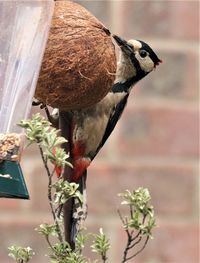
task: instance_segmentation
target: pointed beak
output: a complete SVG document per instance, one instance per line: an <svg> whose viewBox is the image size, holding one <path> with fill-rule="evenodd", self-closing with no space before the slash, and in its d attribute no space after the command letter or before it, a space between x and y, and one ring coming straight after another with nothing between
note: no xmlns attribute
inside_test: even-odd
<svg viewBox="0 0 200 263"><path fill-rule="evenodd" d="M156 68L159 64L163 62L161 59L157 59L159 60L155 63L154 68Z"/></svg>
<svg viewBox="0 0 200 263"><path fill-rule="evenodd" d="M132 55L133 51L133 47L129 45L127 41L123 39L116 35L113 35L113 37L118 45L122 50L123 52L130 56L131 53Z"/></svg>

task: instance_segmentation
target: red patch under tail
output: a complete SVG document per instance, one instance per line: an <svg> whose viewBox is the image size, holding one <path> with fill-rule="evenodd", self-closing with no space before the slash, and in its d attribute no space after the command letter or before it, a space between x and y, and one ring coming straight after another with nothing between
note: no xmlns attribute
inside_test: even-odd
<svg viewBox="0 0 200 263"><path fill-rule="evenodd" d="M74 182L78 182L81 177L84 173L86 169L87 169L91 162L91 160L87 158L83 158L81 159L75 160L73 166L74 167L73 170L73 175L72 179Z"/></svg>

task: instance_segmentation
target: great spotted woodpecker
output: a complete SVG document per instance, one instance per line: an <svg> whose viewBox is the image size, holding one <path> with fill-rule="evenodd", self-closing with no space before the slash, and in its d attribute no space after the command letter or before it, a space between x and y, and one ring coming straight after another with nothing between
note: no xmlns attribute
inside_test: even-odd
<svg viewBox="0 0 200 263"><path fill-rule="evenodd" d="M119 61L117 67L116 78L111 90L102 100L90 108L68 112L68 116L70 115L71 122L70 126L71 132L70 145L71 157L73 161L73 169L71 181L79 183L81 192L83 193L84 201L82 207L80 204L75 198L73 205L73 209L71 229L71 243L74 243L78 225L85 219L87 213L86 198L86 184L87 168L100 150L112 132L121 116L127 103L130 92L132 88L136 83L147 75L162 62L151 48L151 47L141 40L131 40L127 41L115 35L113 37L120 48ZM45 109L47 116L54 126L58 128L58 110L55 108L51 116L46 105L40 106ZM38 105L41 103L37 101L32 104L34 105ZM60 174L60 169L59 171L58 177Z"/></svg>
<svg viewBox="0 0 200 263"><path fill-rule="evenodd" d="M150 47L142 41L136 40L125 41L115 35L114 38L120 47L121 51L118 66L117 65L116 79L111 91L97 104L90 108L71 112L72 116L72 152L73 164L74 168L73 175L73 180L77 183L85 171L104 144L112 132L121 116L127 103L128 98L132 87L154 69L161 61Z"/></svg>
<svg viewBox="0 0 200 263"><path fill-rule="evenodd" d="M108 138L112 132L121 116L127 103L128 98L131 90L134 85L152 71L161 61L149 45L142 41L138 40L134 40L126 41L119 37L114 35L114 38L121 50L118 63L115 82L110 92L98 103L91 108L74 111L71 112L72 122L72 134L71 138L72 146L72 151L71 153L73 161L73 173L72 180L80 184L81 190L85 189L86 173L88 167ZM79 211L80 207L77 205L73 216L75 225L84 215L83 210Z"/></svg>
<svg viewBox="0 0 200 263"><path fill-rule="evenodd" d="M136 83L147 75L162 62L151 48L151 47L141 40L131 40L127 41L115 35L113 37L120 48L119 61L117 67L116 78L111 90L100 102L89 108L68 112L71 120L70 128L71 132L70 144L71 156L73 163L72 181L80 184L80 190L84 196L84 203L82 208L76 199L74 202L72 219L71 240L74 242L77 227L80 222L85 219L87 210L86 205L86 197L85 197L87 169L91 162L103 146L115 127L123 112L127 102L131 89ZM51 121L55 122L58 113L55 109L52 117L50 115L46 107L47 115Z"/></svg>

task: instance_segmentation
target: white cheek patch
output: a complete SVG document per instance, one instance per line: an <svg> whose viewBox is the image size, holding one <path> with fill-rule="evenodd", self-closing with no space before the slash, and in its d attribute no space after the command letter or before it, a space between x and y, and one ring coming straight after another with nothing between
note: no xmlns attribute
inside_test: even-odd
<svg viewBox="0 0 200 263"><path fill-rule="evenodd" d="M135 40L129 40L128 43L129 44L133 46L134 48L134 50L138 50L143 47L142 46L142 45L139 41Z"/></svg>
<svg viewBox="0 0 200 263"><path fill-rule="evenodd" d="M146 58L141 58L141 57L137 51L135 55L136 58L139 62L140 66L142 70L148 73L149 72L151 72L154 68L154 64L150 57L148 56L144 57Z"/></svg>

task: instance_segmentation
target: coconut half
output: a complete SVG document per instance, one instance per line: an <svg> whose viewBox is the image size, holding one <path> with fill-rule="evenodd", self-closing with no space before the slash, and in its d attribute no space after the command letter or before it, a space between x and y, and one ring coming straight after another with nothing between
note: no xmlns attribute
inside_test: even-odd
<svg viewBox="0 0 200 263"><path fill-rule="evenodd" d="M55 8L46 48L36 89L35 96L38 100L50 106L58 108L63 111L75 110L90 107L99 101L108 93L111 88L115 78L116 66L116 60L114 44L112 42L110 33L108 29L83 7L73 2L63 1L56 1Z"/></svg>

